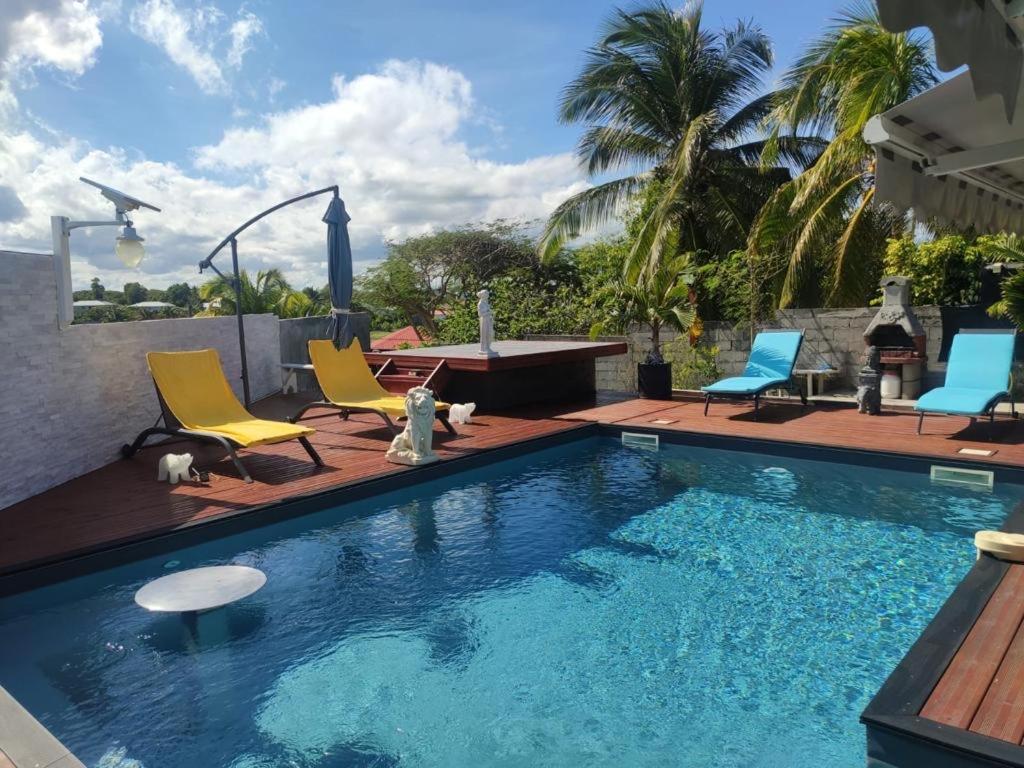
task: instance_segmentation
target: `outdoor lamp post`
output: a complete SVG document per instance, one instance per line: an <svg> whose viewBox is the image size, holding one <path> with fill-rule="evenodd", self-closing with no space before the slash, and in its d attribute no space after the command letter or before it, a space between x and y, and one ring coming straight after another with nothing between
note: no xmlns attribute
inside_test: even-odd
<svg viewBox="0 0 1024 768"><path fill-rule="evenodd" d="M144 239L137 234L132 221L128 217L128 212L144 207L159 212L159 208L119 191L81 176L80 180L99 189L102 195L115 204L115 219L106 221L73 221L63 216L52 216L51 221L58 300L58 325L62 329L70 325L74 316L70 263L70 231L80 228L103 226L117 226L123 228L115 241L115 254L127 268L136 268L145 255L143 243Z"/></svg>

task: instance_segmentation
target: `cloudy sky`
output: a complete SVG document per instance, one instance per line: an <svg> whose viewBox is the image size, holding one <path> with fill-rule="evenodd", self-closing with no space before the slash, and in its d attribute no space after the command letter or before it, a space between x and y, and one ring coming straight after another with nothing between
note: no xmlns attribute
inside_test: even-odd
<svg viewBox="0 0 1024 768"><path fill-rule="evenodd" d="M113 211L97 191L76 181L86 175L137 196L163 209L136 213L135 224L147 242L147 257L137 270L123 270L112 253L113 229L76 230L71 239L76 289L98 275L109 288L136 279L153 288L197 278L195 265L228 231L267 206L301 192L338 182L349 211L357 272L382 257L385 242L455 224L499 218L536 220L588 183L571 156L579 128L559 125L554 117L559 91L579 68L584 50L615 3L608 0L523 0L511 4L482 0L212 0L0 0L0 249L50 252L49 216L58 214L80 219L107 218ZM243 267L279 266L296 286L324 284L322 212L326 199L275 214L239 240ZM782 67L842 4L837 0L787 0L769 5L751 0L706 0L705 16L710 24L754 17L772 37Z"/></svg>

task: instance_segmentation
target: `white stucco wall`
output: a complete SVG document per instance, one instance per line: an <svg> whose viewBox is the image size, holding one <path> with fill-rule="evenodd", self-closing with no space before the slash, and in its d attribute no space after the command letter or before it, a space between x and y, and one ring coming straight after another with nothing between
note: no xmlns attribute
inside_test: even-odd
<svg viewBox="0 0 1024 768"><path fill-rule="evenodd" d="M55 276L51 256L0 251L0 466L4 467L0 490L0 509L119 458L119 447L155 421L160 411L145 361L146 351L201 349L211 347L218 349L227 376L241 399L240 362L234 317L177 319L72 326L63 332L57 329ZM250 315L245 318L250 385L254 399L279 391L281 382L278 319L273 315Z"/></svg>

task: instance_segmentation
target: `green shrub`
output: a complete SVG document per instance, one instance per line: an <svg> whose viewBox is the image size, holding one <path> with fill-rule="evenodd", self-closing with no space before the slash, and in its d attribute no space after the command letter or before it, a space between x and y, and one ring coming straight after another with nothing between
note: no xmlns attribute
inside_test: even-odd
<svg viewBox="0 0 1024 768"><path fill-rule="evenodd" d="M885 275L905 275L912 279L911 302L916 305L966 306L976 304L979 299L982 267L988 262L984 242L951 233L926 242L915 242L912 237L889 240L884 259Z"/></svg>
<svg viewBox="0 0 1024 768"><path fill-rule="evenodd" d="M686 337L681 336L666 346L666 359L673 364L672 375L672 384L674 389L696 389L714 382L722 377L722 372L718 365L719 346L699 343L691 347Z"/></svg>
<svg viewBox="0 0 1024 768"><path fill-rule="evenodd" d="M495 326L495 334L497 339L520 339L529 334L585 334L589 330L593 317L584 292L570 267L558 270L519 268L510 271L490 281L488 285ZM475 297L453 303L447 308L445 317L438 325L437 342L445 344L471 343L479 340L479 328Z"/></svg>

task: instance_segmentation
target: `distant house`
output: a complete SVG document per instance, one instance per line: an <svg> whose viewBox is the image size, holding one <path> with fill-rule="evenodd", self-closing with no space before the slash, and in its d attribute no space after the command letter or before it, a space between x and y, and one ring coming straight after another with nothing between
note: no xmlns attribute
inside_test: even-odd
<svg viewBox="0 0 1024 768"><path fill-rule="evenodd" d="M409 325L371 342L371 348L375 351L387 351L396 350L402 348L413 348L422 346L425 340L418 329L415 326Z"/></svg>

